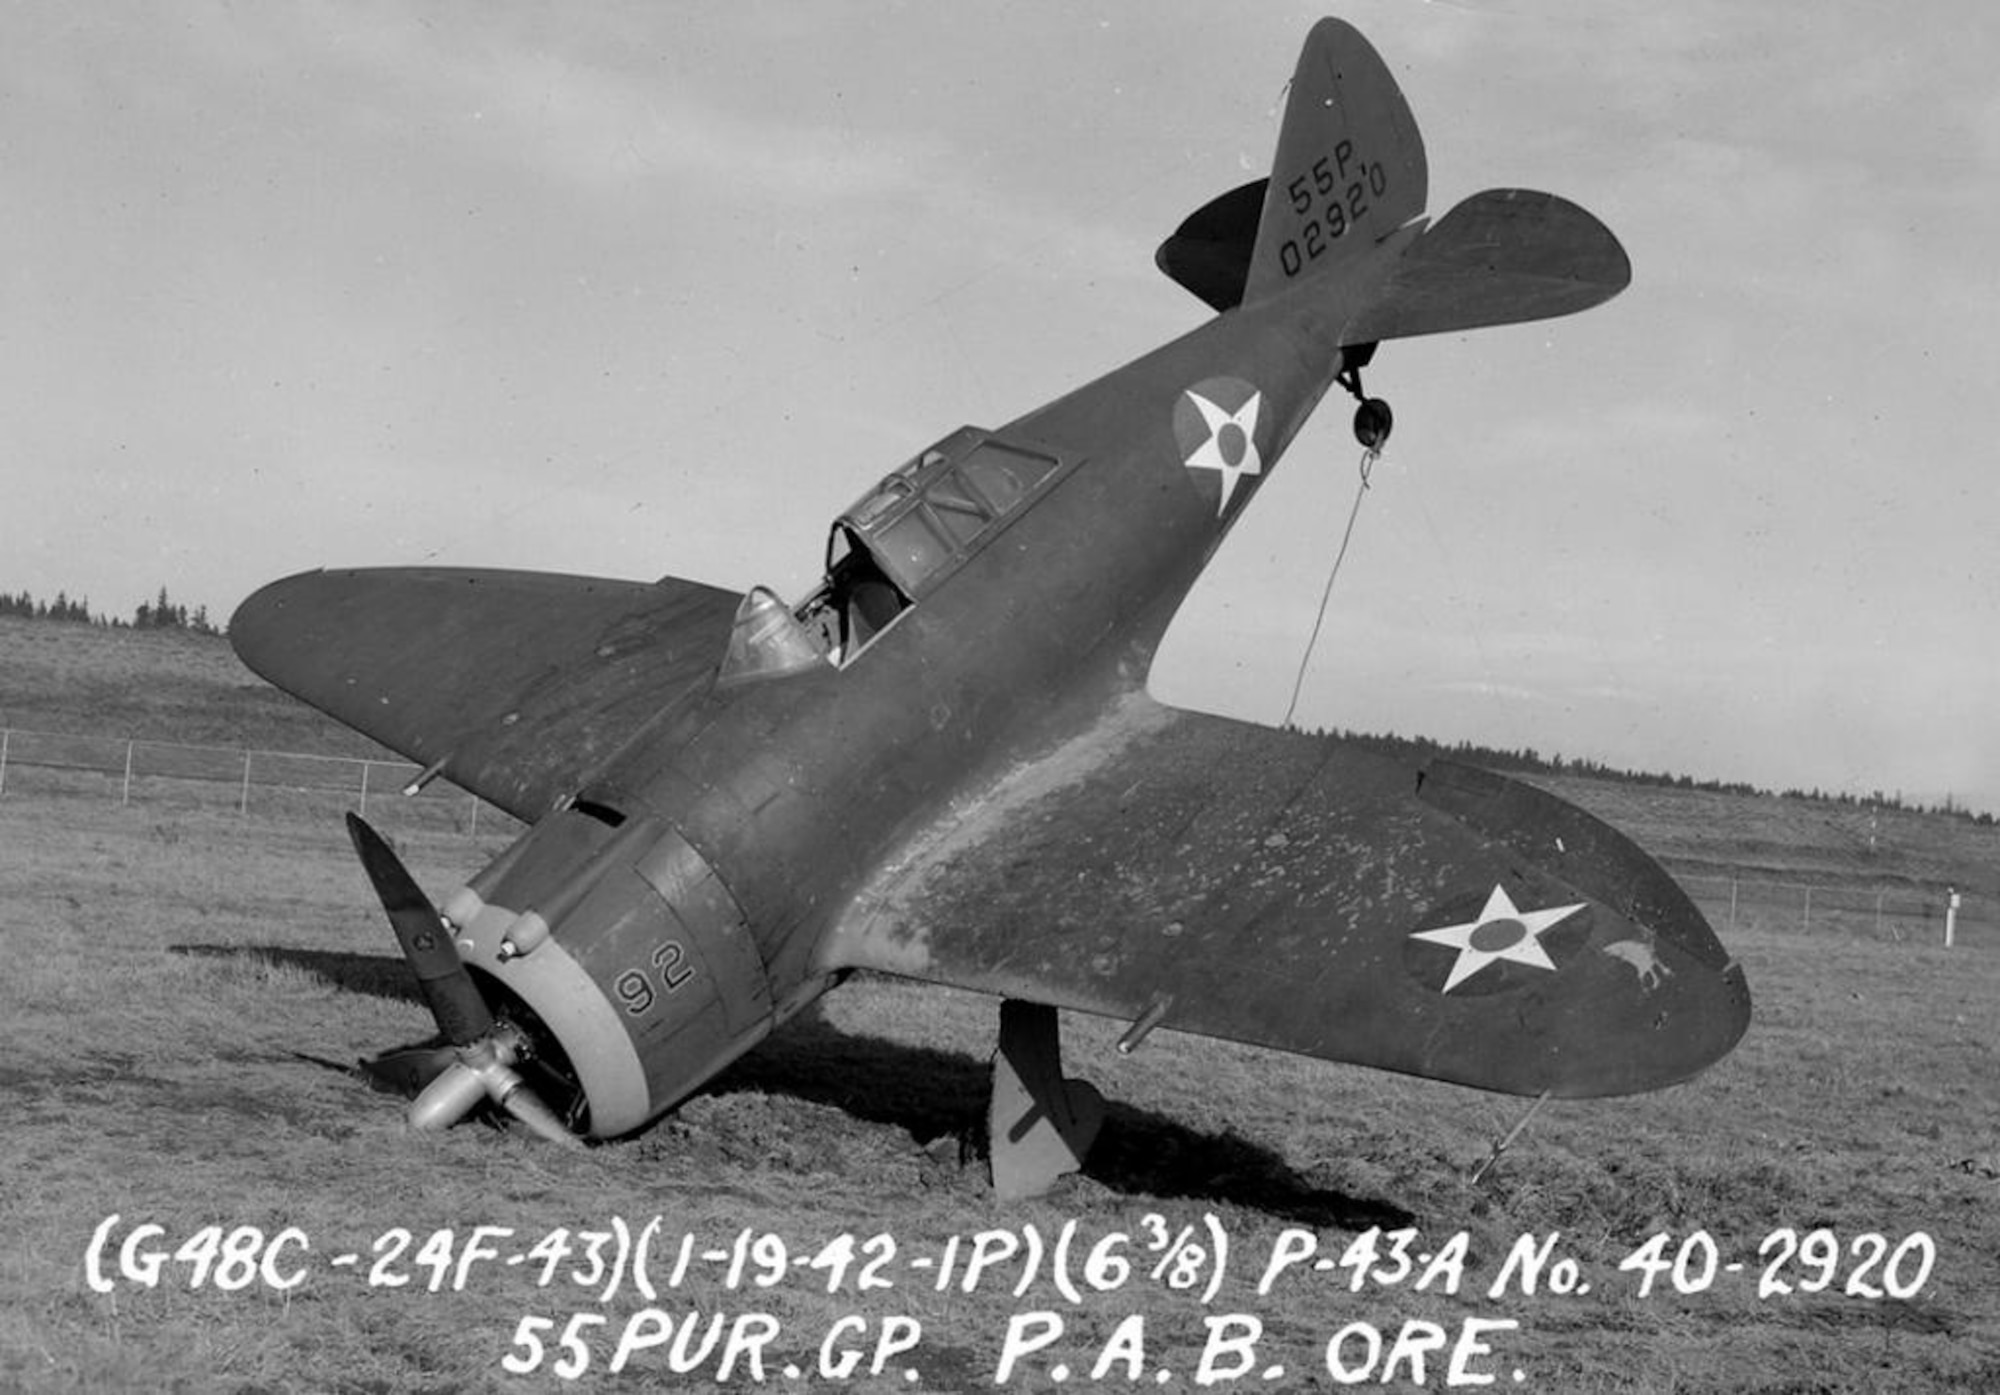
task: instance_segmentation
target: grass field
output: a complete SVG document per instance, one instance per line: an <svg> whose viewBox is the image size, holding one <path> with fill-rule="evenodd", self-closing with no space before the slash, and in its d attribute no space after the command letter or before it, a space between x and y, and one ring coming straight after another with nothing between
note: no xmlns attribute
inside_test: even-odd
<svg viewBox="0 0 2000 1395"><path fill-rule="evenodd" d="M1196 1389L1211 1331L1207 1388L1333 1388L1326 1351L1373 1386L1402 1336L1443 1341L1417 1368L1405 1343L1388 1386L1447 1388L1455 1343L1463 1375L1526 1391L2000 1389L2000 1053L1991 1030L2000 952L1747 922L1732 939L1757 997L1757 1019L1738 1052L1696 1083L1637 1100L1550 1105L1483 1180L1467 1176L1522 1102L1158 1033L1129 1059L1110 1050L1121 1024L1066 1020L1066 1061L1114 1102L1090 1169L1038 1202L998 1207L962 1143L980 1122L995 1013L990 999L882 981L848 984L668 1119L634 1139L576 1155L476 1125L423 1137L340 1066L429 1030L333 812L148 805L56 792L0 799L0 1090L10 1107L0 1173L0 1388L371 1391L710 1388L736 1335L726 1388L750 1386L756 1337L768 1385L923 1391L994 1388L1008 1339L1062 1333L1008 1368L1005 1389ZM1857 868L1857 851L1795 808L1748 821L1770 866ZM500 844L388 821L413 869L435 895L456 884ZM1676 803L1620 787L1629 827L1669 851L1716 844L1714 806L1676 831ZM654 1220L645 1297L628 1271L609 1295L587 1232L643 1234ZM1869 875L1918 880L1955 832L1892 842L1878 830ZM920 1325L917 1346L839 1381L817 1374L822 1346L864 1352ZM1075 1303L1025 1253L1073 1224ZM0 667L0 711L61 718L62 687L23 703L22 664ZM131 704L86 666L67 680L98 696L71 729L97 729ZM1517 1245L1556 1238L1530 1295L1519 1274L1490 1292ZM226 665L178 690L218 699L238 682ZM622 1331L685 1340L641 1349L609 1371ZM1259 1283L1280 1240L1308 1260ZM683 1234L697 1255L670 1285ZM974 1251L996 1262L967 1288ZM1228 1347L1257 1322L1254 1353Z"/></svg>

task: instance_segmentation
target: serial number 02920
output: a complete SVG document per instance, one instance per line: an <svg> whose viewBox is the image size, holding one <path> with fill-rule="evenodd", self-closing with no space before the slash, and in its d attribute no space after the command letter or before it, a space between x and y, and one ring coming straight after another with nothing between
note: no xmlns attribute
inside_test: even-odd
<svg viewBox="0 0 2000 1395"><path fill-rule="evenodd" d="M1855 1235L1844 1247L1835 1232L1822 1228L1803 1233L1787 1226L1767 1233L1757 1252L1763 1263L1756 1293L1759 1299L1825 1291L1837 1285L1845 1268L1844 1294L1867 1299L1912 1299L1923 1289L1932 1272L1937 1252L1932 1238L1923 1231L1912 1232L1894 1244L1877 1232ZM1716 1243L1705 1230L1698 1230L1685 1237L1669 1256L1670 1233L1656 1233L1621 1259L1619 1269L1641 1275L1637 1297L1646 1298L1663 1275L1679 1295L1705 1292L1721 1273L1739 1273L1745 1266L1740 1262L1722 1263Z"/></svg>
<svg viewBox="0 0 2000 1395"><path fill-rule="evenodd" d="M1280 267L1286 277L1296 277L1309 262L1316 261L1365 218L1373 205L1387 193L1390 178L1384 164L1359 156L1352 141L1342 139L1331 152L1314 160L1307 172L1289 181L1285 191L1291 210L1300 220L1294 237L1285 239L1279 246Z"/></svg>

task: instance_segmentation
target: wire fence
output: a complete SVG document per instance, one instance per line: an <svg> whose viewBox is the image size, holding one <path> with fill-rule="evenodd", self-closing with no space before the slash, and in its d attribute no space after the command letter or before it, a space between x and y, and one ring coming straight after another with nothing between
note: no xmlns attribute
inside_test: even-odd
<svg viewBox="0 0 2000 1395"><path fill-rule="evenodd" d="M1674 873L1675 878L1725 937L1738 928L1855 935L1906 943L2000 946L2000 921L1989 898L1972 896L1948 884L1806 882L1751 875Z"/></svg>
<svg viewBox="0 0 2000 1395"><path fill-rule="evenodd" d="M422 772L410 762L199 746L153 741L0 729L0 797L93 792L118 801L228 808L248 817L325 816L347 807L393 825L457 831L468 837L507 834L521 827L510 815L440 778L409 797L403 792ZM1743 873L1677 872L1676 879L1724 936L1739 929L1854 935L1911 943L2000 946L2000 916L1990 898L1969 896L1947 885L1913 884L1905 880L1838 883L1781 879L1746 869Z"/></svg>
<svg viewBox="0 0 2000 1395"><path fill-rule="evenodd" d="M518 820L442 778L405 793L422 772L411 762L200 746L143 740L39 732L0 728L0 797L98 792L121 803L176 804L215 808L233 806L238 815L266 817L325 813L348 807L366 816L438 829L450 828L471 837L519 828Z"/></svg>

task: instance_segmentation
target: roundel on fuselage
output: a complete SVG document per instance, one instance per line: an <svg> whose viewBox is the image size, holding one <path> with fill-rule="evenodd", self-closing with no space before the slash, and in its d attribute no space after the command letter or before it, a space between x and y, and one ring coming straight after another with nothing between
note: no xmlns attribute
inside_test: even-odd
<svg viewBox="0 0 2000 1395"><path fill-rule="evenodd" d="M1178 394L1173 409L1173 431L1183 464L1203 491L1211 489L1206 475L1213 473L1217 518L1226 514L1244 479L1260 477L1264 469L1260 432L1263 398L1258 388L1238 378L1220 377L1201 381Z"/></svg>

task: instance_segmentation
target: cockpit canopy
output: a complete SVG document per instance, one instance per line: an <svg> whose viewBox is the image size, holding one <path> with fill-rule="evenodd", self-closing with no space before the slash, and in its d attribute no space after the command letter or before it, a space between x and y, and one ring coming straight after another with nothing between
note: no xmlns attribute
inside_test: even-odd
<svg viewBox="0 0 2000 1395"><path fill-rule="evenodd" d="M1066 464L1059 456L1023 443L1002 440L979 428L963 427L896 470L835 521L829 544L828 569L831 575L847 549L857 547L870 553L885 576L911 601L922 597L985 542Z"/></svg>

